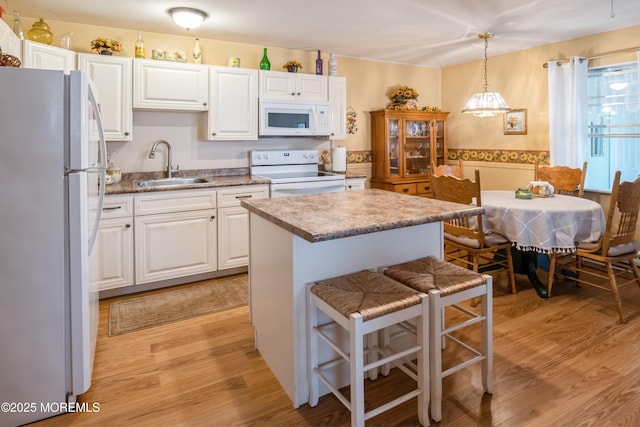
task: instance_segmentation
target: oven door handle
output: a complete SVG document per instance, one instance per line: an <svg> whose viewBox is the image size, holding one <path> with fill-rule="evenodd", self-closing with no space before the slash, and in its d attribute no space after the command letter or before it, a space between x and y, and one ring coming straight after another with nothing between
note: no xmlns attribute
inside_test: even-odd
<svg viewBox="0 0 640 427"><path fill-rule="evenodd" d="M284 183L271 184L271 197L279 197L293 195L298 195L331 192L338 192L345 191L345 180L325 180L323 181L310 181L306 182Z"/></svg>

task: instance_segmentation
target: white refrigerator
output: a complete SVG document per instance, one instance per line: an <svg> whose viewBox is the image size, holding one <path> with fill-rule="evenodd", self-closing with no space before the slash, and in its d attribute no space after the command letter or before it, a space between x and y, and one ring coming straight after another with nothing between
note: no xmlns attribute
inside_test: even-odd
<svg viewBox="0 0 640 427"><path fill-rule="evenodd" d="M0 360L0 426L14 426L46 418L75 408L77 397L88 389L91 382L98 321L98 289L90 283L89 258L102 210L106 153L98 105L88 76L84 73L0 67Z"/></svg>

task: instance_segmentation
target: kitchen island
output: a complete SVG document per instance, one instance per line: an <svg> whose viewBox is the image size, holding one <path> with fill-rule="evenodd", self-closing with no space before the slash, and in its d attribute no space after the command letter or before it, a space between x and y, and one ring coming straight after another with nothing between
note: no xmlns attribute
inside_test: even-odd
<svg viewBox="0 0 640 427"><path fill-rule="evenodd" d="M359 271L407 261L426 256L443 257L443 220L455 217L476 215L484 210L480 208L373 189L358 191L327 193L281 198L243 201L242 206L248 209L250 214L250 243L249 270L251 322L255 328L255 345L258 350L296 407L307 402L309 396L306 342L306 283Z"/></svg>

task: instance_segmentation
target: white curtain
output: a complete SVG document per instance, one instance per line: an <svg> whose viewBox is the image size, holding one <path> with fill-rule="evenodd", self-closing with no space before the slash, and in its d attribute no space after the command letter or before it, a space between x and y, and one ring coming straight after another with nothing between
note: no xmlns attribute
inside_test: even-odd
<svg viewBox="0 0 640 427"><path fill-rule="evenodd" d="M640 100L640 50L638 50L639 51L636 51L637 58L637 62L638 80L638 88L639 102Z"/></svg>
<svg viewBox="0 0 640 427"><path fill-rule="evenodd" d="M588 59L573 56L568 62L548 61L549 118L550 164L581 168L583 163L587 158L587 140L588 136L587 121L587 104L588 100L587 85Z"/></svg>

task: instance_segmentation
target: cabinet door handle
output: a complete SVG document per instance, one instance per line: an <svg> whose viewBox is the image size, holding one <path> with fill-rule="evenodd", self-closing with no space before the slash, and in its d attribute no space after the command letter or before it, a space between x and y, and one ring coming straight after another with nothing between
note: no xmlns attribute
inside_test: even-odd
<svg viewBox="0 0 640 427"><path fill-rule="evenodd" d="M103 212L105 212L114 211L122 208L122 206L117 206L115 207L103 207Z"/></svg>
<svg viewBox="0 0 640 427"><path fill-rule="evenodd" d="M409 191L409 189L408 188L404 188L401 190L405 193L408 193Z"/></svg>
<svg viewBox="0 0 640 427"><path fill-rule="evenodd" d="M211 136L212 134L212 136L216 136L217 133L216 132L212 132Z"/></svg>
<svg viewBox="0 0 640 427"><path fill-rule="evenodd" d="M130 228L131 226L131 224L127 223L125 226L125 228Z"/></svg>
<svg viewBox="0 0 640 427"><path fill-rule="evenodd" d="M300 96L302 94L299 92L297 92L297 96Z"/></svg>
<svg viewBox="0 0 640 427"><path fill-rule="evenodd" d="M291 96L295 96L295 92L293 92L292 91Z"/></svg>
<svg viewBox="0 0 640 427"><path fill-rule="evenodd" d="M215 218L215 215L213 215L209 218L212 220L216 219Z"/></svg>
<svg viewBox="0 0 640 427"><path fill-rule="evenodd" d="M235 196L237 200L238 199L247 199L252 198L252 195L244 195L242 196Z"/></svg>
<svg viewBox="0 0 640 427"><path fill-rule="evenodd" d="M124 132L125 137L126 136L129 136L131 134L128 132Z"/></svg>
<svg viewBox="0 0 640 427"><path fill-rule="evenodd" d="M207 104L206 101L205 103L204 101L203 106L205 106L206 108Z"/></svg>

